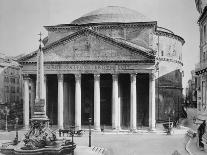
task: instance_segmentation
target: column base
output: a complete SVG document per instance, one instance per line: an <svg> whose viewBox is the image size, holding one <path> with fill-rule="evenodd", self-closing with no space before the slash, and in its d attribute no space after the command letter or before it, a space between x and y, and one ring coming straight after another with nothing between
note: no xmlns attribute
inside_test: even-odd
<svg viewBox="0 0 207 155"><path fill-rule="evenodd" d="M64 129L64 127L62 126L58 126L58 129Z"/></svg>
<svg viewBox="0 0 207 155"><path fill-rule="evenodd" d="M81 126L77 126L76 125L75 130L81 130Z"/></svg>
<svg viewBox="0 0 207 155"><path fill-rule="evenodd" d="M112 128L112 132L120 132L121 130L121 128L119 127L117 128Z"/></svg>
<svg viewBox="0 0 207 155"><path fill-rule="evenodd" d="M95 129L92 131L97 132L101 132L101 131L100 127L99 129Z"/></svg>
<svg viewBox="0 0 207 155"><path fill-rule="evenodd" d="M93 131L101 131L101 129L100 125L94 125L93 129L95 130Z"/></svg>
<svg viewBox="0 0 207 155"><path fill-rule="evenodd" d="M25 125L23 128L23 130L29 130L30 126L29 125Z"/></svg>
<svg viewBox="0 0 207 155"><path fill-rule="evenodd" d="M153 132L157 130L156 129L155 127L151 127L150 126L149 131Z"/></svg>
<svg viewBox="0 0 207 155"><path fill-rule="evenodd" d="M130 132L135 133L139 132L136 130L138 129L130 129Z"/></svg>

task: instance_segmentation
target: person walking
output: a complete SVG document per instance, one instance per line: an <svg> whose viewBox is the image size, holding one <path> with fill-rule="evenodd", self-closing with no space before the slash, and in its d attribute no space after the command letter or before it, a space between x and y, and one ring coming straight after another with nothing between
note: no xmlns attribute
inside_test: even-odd
<svg viewBox="0 0 207 155"><path fill-rule="evenodd" d="M202 137L205 132L206 122L206 120L204 120L202 124L201 124L198 129L198 134L199 146L203 151L204 148L204 144L202 142Z"/></svg>

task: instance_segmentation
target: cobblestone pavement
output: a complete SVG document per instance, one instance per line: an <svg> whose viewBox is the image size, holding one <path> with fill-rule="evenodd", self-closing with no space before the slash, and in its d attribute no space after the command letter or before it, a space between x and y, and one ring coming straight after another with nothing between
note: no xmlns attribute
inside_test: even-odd
<svg viewBox="0 0 207 155"><path fill-rule="evenodd" d="M176 150L182 155L186 155L188 154L186 150L185 151L185 146L187 142L184 135L176 134L178 135L166 135L160 134L150 133L148 134L124 134L111 134L105 135L97 134L92 136L92 144L98 146L105 148L108 150L108 154L113 155L138 155L136 154L145 155L172 155ZM77 137L74 139L77 144L82 145L88 145L88 139L87 135L82 137Z"/></svg>
<svg viewBox="0 0 207 155"><path fill-rule="evenodd" d="M174 130L174 133L171 135L167 135L163 132L155 133L147 132L132 134L128 134L104 133L106 134L92 132L92 145L98 148L105 148L104 153L107 155L138 155L136 154L145 155L171 155L175 152L179 152L182 155L188 155L188 153L185 149L189 139L185 137L186 130L177 129L179 130ZM93 148L88 148L88 132L84 132L86 133L81 137L74 137L74 141L78 146L75 151L75 155L81 155L79 154L90 155L94 155L99 153L94 151L93 152ZM182 122L186 127L190 127L195 130L198 127L193 124L193 119L196 112L192 109L186 109L189 114L189 118L182 121ZM15 131L11 132L0 132L0 140L12 140L15 136ZM203 155L204 152L197 149L194 139L189 143L190 151L197 155ZM25 131L20 131L19 136L21 139L24 135ZM95 150L102 150L100 149L94 149Z"/></svg>
<svg viewBox="0 0 207 155"><path fill-rule="evenodd" d="M175 134L171 135L151 133L133 134L113 134L115 133L110 134L92 133L92 145L97 147L98 148L105 148L104 153L104 154L109 155L138 155L136 154L145 155L172 155L174 151L178 151L181 155L186 155L188 154L186 150L185 151L185 146L186 142L184 134ZM78 146L75 152L75 155L81 155L79 154L90 155L94 155L99 153L92 150L93 148L88 148L88 134L87 132L81 137L74 137L74 141ZM9 140L15 137L15 132L10 132L8 133L4 132L0 132L0 139L4 141ZM20 137L23 137L24 133L24 131L22 131L18 133Z"/></svg>

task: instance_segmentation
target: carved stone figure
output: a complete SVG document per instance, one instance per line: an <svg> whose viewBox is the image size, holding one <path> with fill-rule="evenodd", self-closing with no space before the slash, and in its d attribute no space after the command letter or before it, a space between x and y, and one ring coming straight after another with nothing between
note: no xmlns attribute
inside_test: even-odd
<svg viewBox="0 0 207 155"><path fill-rule="evenodd" d="M56 145L55 144L56 137L54 133L47 127L47 122L39 121L33 121L31 127L29 131L25 136L24 142L26 146L21 149L26 149L30 150L42 148L46 146Z"/></svg>

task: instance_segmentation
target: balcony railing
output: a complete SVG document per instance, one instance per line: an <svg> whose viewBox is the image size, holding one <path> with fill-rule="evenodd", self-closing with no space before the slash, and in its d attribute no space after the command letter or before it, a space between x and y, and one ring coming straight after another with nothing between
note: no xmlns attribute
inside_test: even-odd
<svg viewBox="0 0 207 155"><path fill-rule="evenodd" d="M207 68L207 61L202 61L204 62L197 63L195 66L195 71L199 71L203 69Z"/></svg>

